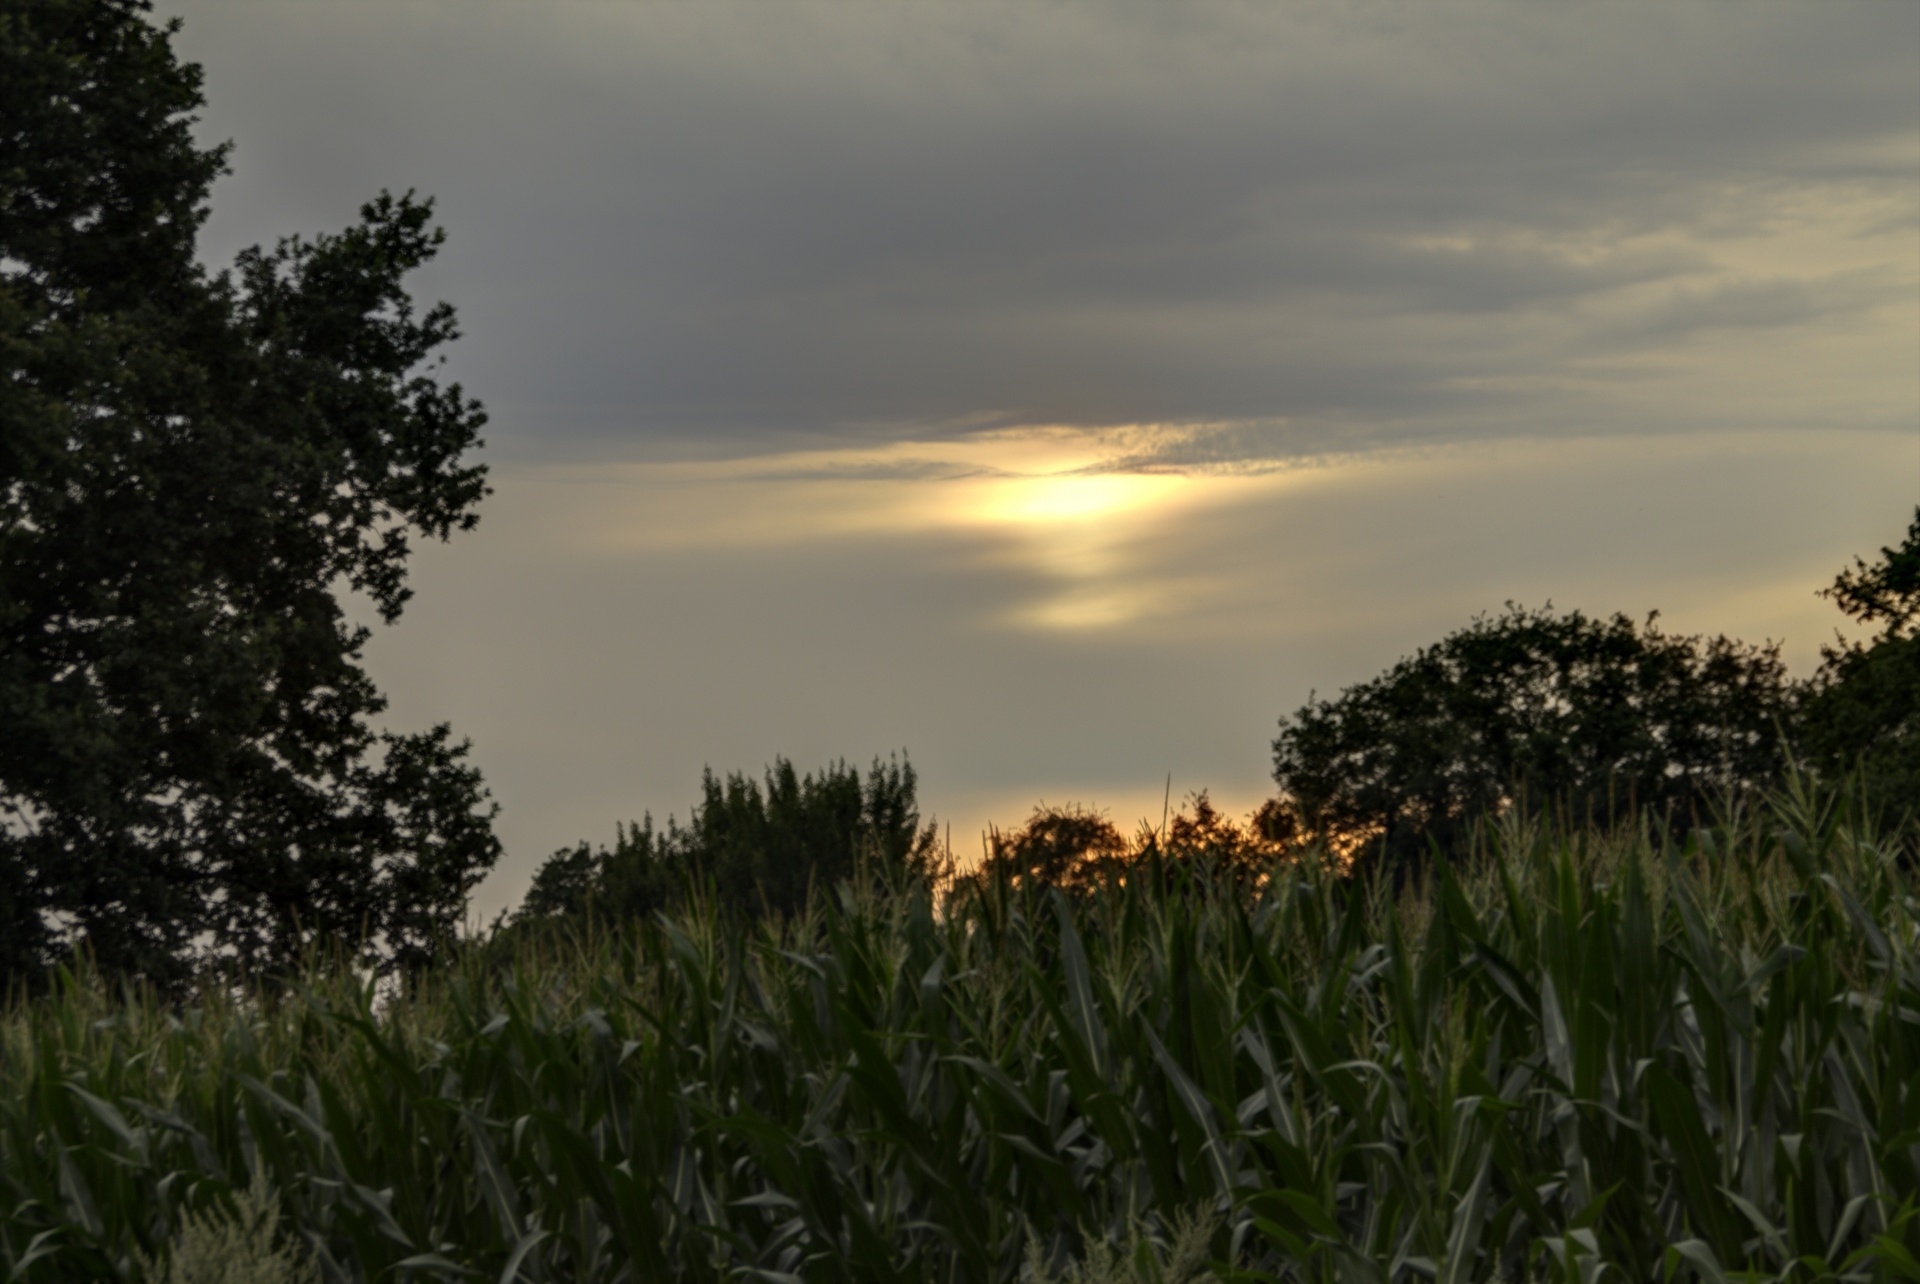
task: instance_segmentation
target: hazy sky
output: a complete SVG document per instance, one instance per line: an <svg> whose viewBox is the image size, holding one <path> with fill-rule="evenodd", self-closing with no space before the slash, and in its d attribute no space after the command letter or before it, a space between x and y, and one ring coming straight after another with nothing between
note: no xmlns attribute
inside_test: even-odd
<svg viewBox="0 0 1920 1284"><path fill-rule="evenodd" d="M541 856L644 811L685 813L703 766L756 769L781 753L803 768L906 748L959 850L1043 800L1107 806L1124 827L1197 787L1243 810L1262 796L1275 718L1508 601L1662 615L1673 628L1779 638L1804 672L1838 616L1811 594L1850 556L1897 540L1920 497L1920 5L889 4L174 0L184 53L207 67L205 137L237 144L203 241L211 261L277 234L337 229L380 187L434 194L451 240L418 289L459 307L466 333L449 368L488 404L495 488L477 532L419 555L409 613L368 651L402 725L446 718L468 736L499 800L509 855L481 902L510 904Z"/></svg>

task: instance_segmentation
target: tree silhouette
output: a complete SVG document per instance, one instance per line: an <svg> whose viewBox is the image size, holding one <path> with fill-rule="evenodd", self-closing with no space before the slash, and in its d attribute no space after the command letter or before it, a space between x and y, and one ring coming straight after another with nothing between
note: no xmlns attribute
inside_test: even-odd
<svg viewBox="0 0 1920 1284"><path fill-rule="evenodd" d="M1205 789L1191 795L1160 831L1144 825L1130 841L1101 813L1075 804L1058 807L1038 806L1020 828L1009 832L990 831L987 858L972 877L981 882L1004 880L1014 886L1043 886L1078 896L1093 893L1110 882L1170 876L1182 869L1205 870L1209 885L1255 888L1294 847L1297 833L1272 806L1265 807L1243 827L1218 811Z"/></svg>
<svg viewBox="0 0 1920 1284"><path fill-rule="evenodd" d="M1859 773L1871 801L1889 815L1920 810L1920 511L1919 507L1901 545L1884 549L1872 565L1858 559L1821 592L1858 623L1882 626L1867 643L1840 641L1823 649L1824 662L1809 687L1802 712L1802 733L1809 763L1829 774Z"/></svg>
<svg viewBox="0 0 1920 1284"><path fill-rule="evenodd" d="M421 370L456 328L446 305L417 312L402 280L440 245L429 203L381 195L346 232L242 253L233 273L207 274L194 245L226 148L198 148L190 135L202 80L138 0L14 0L0 17L0 730L0 972L29 977L80 948L109 970L174 982L208 959L280 967L317 940L359 948L391 964L421 958L459 918L468 891L499 854L479 777L444 727L413 735L382 735L368 724L385 703L358 663L368 632L346 622L335 586L362 591L388 622L402 612L410 535L444 538L473 524L485 473L462 462L485 419L477 404Z"/></svg>
<svg viewBox="0 0 1920 1284"><path fill-rule="evenodd" d="M1727 639L1674 636L1620 614L1604 619L1510 606L1501 616L1480 619L1331 701L1314 699L1282 724L1274 746L1274 777L1285 801L1275 820L1292 811L1303 828L1364 863L1419 860L1430 842L1451 845L1476 816L1513 807L1569 809L1576 818L1614 821L1640 809L1685 818L1723 793L1771 782L1783 764L1782 730L1792 721L1794 690L1774 645L1752 646Z"/></svg>
<svg viewBox="0 0 1920 1284"><path fill-rule="evenodd" d="M1008 833L989 831L987 857L978 873L985 881L1003 879L1016 886L1035 884L1077 893L1090 891L1109 878L1121 875L1131 862L1133 851L1125 838L1104 814L1072 803L1061 807L1037 806L1023 826Z"/></svg>
<svg viewBox="0 0 1920 1284"><path fill-rule="evenodd" d="M638 824L619 826L614 847L594 849L585 843L556 852L538 871L517 921L593 916L604 923L624 921L672 906L688 887L710 888L725 907L742 914L791 914L803 908L812 891L826 892L849 880L935 874L937 830L920 822L916 773L906 759L875 760L865 779L843 761L801 777L784 757L765 772L765 787L739 772L720 779L709 770L703 774L701 799L683 829L670 817L665 832L655 830L650 815Z"/></svg>

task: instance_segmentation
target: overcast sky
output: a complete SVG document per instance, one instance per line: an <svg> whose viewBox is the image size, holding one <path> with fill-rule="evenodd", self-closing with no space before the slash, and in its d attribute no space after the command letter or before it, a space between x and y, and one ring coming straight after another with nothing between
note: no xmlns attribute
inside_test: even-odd
<svg viewBox="0 0 1920 1284"><path fill-rule="evenodd" d="M1920 5L1775 5L681 4L172 0L183 52L208 70L204 138L237 144L203 241L210 262L278 234L339 228L381 187L435 195L450 242L418 290L457 305L466 331L448 368L488 405L495 490L477 532L417 559L415 603L368 653L402 723L451 719L489 774L511 854L481 900L509 904L541 855L646 810L685 812L703 766L756 769L780 753L804 767L906 747L959 849L1042 800L1107 806L1124 826L1194 787L1249 808L1263 792L1274 720L1316 689L1331 693L1506 600L1663 616L1673 627L1780 639L1803 672L1838 618L1811 594L1850 556L1896 541L1920 496Z"/></svg>

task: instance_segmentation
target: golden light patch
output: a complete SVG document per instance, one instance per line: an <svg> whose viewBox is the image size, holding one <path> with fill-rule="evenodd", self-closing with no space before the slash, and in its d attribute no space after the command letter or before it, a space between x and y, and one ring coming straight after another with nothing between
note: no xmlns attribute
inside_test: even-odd
<svg viewBox="0 0 1920 1284"><path fill-rule="evenodd" d="M1132 474L1078 475L993 479L981 486L986 492L973 516L983 522L1032 524L1070 523L1119 518L1157 508L1176 495L1185 479L1173 476Z"/></svg>
<svg viewBox="0 0 1920 1284"><path fill-rule="evenodd" d="M1204 480L1184 475L1091 471L1081 464L1070 471L1021 474L1001 472L970 478L952 487L940 521L952 528L992 533L1000 543L999 560L1031 571L1053 587L1005 617L1019 627L1055 631L1084 631L1115 628L1157 611L1168 595L1142 562L1142 554L1177 515L1202 499Z"/></svg>
<svg viewBox="0 0 1920 1284"><path fill-rule="evenodd" d="M995 565L1022 568L1035 578L1036 595L999 618L1019 628L1079 631L1113 628L1168 609L1192 596L1191 567L1170 579L1156 557L1166 534L1194 509L1245 498L1246 490L1272 487L1276 478L1105 470L1167 435L1149 426L1091 432L1045 427L984 433L962 440L896 442L866 449L799 452L744 460L613 465L569 472L571 500L556 507L568 541L616 553L698 547L767 548L820 539L866 538L891 532L976 534L979 554Z"/></svg>

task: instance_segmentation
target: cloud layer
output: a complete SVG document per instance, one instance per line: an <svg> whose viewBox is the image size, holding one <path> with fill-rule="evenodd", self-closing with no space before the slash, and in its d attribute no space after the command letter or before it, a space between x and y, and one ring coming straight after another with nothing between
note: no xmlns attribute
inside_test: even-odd
<svg viewBox="0 0 1920 1284"><path fill-rule="evenodd" d="M1178 424L1198 430L1140 463L1252 463L1376 445L1521 434L1911 424L1920 269L1920 126L1912 97L1920 8L1905 5L1588 7L1331 5L900 4L232 3L180 0L186 50L210 65L209 135L238 138L237 173L219 192L214 247L342 221L381 184L437 193L453 240L432 286L461 306L470 333L456 367L496 411L495 442L512 455L744 453L816 443L955 436L1013 425Z"/></svg>

